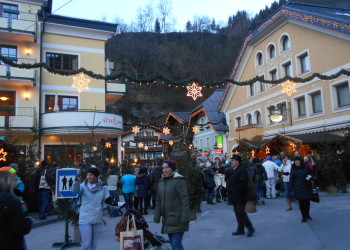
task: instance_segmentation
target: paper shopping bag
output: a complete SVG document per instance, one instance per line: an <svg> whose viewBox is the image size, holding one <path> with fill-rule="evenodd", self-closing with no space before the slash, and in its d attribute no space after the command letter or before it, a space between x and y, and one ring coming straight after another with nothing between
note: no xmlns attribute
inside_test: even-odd
<svg viewBox="0 0 350 250"><path fill-rule="evenodd" d="M134 216L133 214L131 220L132 226L130 229L129 224L129 218L128 216L128 221L126 231L121 231L120 234L120 249L123 250L144 250L143 241L143 230L137 230Z"/></svg>

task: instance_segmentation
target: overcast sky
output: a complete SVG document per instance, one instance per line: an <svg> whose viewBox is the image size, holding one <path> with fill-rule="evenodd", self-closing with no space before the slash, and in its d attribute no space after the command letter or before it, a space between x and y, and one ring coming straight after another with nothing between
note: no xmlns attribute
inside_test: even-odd
<svg viewBox="0 0 350 250"><path fill-rule="evenodd" d="M158 7L159 0L76 0L53 0L52 12L55 14L67 16L101 21L104 16L107 22L114 22L116 16L129 25L133 22L136 23L137 10L141 7L143 8L152 1L155 12L155 17L159 16L158 13ZM192 21L195 15L200 16L207 16L215 19L218 24L221 20L226 26L228 17L234 14L239 10L245 10L252 16L253 16L267 5L269 7L275 0L170 0L172 8L171 14L175 23L175 28L178 30L185 30L185 25L188 20Z"/></svg>

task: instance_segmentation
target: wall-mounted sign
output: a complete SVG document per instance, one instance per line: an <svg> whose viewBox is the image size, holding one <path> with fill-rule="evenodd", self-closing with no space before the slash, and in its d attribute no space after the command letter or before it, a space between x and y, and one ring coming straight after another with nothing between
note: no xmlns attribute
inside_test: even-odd
<svg viewBox="0 0 350 250"><path fill-rule="evenodd" d="M217 136L217 147L222 148L223 146L223 139L222 135L218 135L220 136Z"/></svg>
<svg viewBox="0 0 350 250"><path fill-rule="evenodd" d="M223 153L223 149L215 149L215 152L219 154Z"/></svg>

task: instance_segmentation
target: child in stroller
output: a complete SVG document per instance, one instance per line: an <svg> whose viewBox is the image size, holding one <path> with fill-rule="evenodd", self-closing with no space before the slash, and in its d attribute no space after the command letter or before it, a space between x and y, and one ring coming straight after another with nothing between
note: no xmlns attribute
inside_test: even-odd
<svg viewBox="0 0 350 250"><path fill-rule="evenodd" d="M118 242L119 241L120 233L121 231L125 231L126 229L127 224L128 216L134 215L135 219L136 225L137 230L143 230L144 245L144 249L147 250L161 250L166 249L170 250L171 249L169 245L170 242L163 237L159 235L155 235L147 229L149 228L148 224L142 215L138 210L134 209L130 209L129 214L127 214L123 215L121 219L117 224L115 230L115 234L118 238Z"/></svg>

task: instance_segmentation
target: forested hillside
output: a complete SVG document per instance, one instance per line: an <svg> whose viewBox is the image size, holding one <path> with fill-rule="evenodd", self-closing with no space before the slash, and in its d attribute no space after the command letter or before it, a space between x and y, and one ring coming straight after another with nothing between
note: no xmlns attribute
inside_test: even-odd
<svg viewBox="0 0 350 250"><path fill-rule="evenodd" d="M246 35L277 10L281 6L288 1L281 0L262 10L253 18L249 17L246 11L240 11L229 17L225 27L219 27L214 20L206 20L209 18L197 19L187 22L185 32L161 32L158 19L155 24L155 32L122 32L114 36L107 42L106 49L107 58L115 63L114 72L124 72L136 78L149 78L160 73L171 80L182 80L192 78L210 82L228 77L232 69L235 58ZM208 88L203 89L203 97L194 101L186 96L187 90L181 87L177 88L159 85L141 86L134 84L128 84L127 93L114 106L116 111L124 117L124 122L128 124L142 123L147 124L163 124L167 113L173 111L190 111L203 101L215 90ZM295 0L292 2L300 2L350 8L350 0Z"/></svg>

